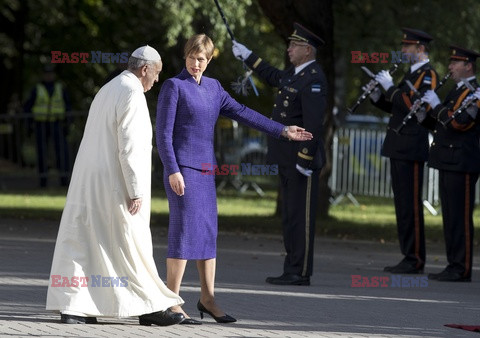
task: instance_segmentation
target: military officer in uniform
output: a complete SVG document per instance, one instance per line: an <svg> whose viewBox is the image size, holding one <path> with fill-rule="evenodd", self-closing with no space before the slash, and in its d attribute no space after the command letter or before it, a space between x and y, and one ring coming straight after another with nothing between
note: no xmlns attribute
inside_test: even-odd
<svg viewBox="0 0 480 338"><path fill-rule="evenodd" d="M476 68L476 59L480 54L474 51L455 46L450 46L452 52L448 69L456 85L448 94L442 104L434 91L428 91L423 99L433 108L422 123L432 129L434 138L430 148L430 154L428 166L439 170L439 185L443 222L444 235L448 265L442 272L429 274L428 278L440 281L449 281L470 282L472 271L473 237L474 226L473 221L473 216L475 197L475 187L480 170L480 141L479 132L480 120L478 114L480 94L480 88L473 92L467 88L464 82L469 82L473 88L478 88L478 83L475 76ZM464 102L473 97L478 100L462 113L452 117L453 112L459 108Z"/></svg>
<svg viewBox="0 0 480 338"><path fill-rule="evenodd" d="M300 24L295 23L293 32L289 38L290 42L287 50L291 65L285 70L280 70L272 66L238 42L233 41L233 54L243 61L270 85L278 88L272 115L272 119L286 125L293 124L303 127L314 135L312 140L298 143L270 138L268 144L268 162L278 164L281 184L282 202L282 217L283 237L286 253L282 275L278 277L267 277L266 283L281 285L310 285L310 277L312 273L316 210L318 197L319 173L325 161L322 126L325 114L327 85L323 70L316 61L316 49L324 44L323 40Z"/></svg>
<svg viewBox="0 0 480 338"><path fill-rule="evenodd" d="M408 60L411 64L408 71L398 85L394 87L391 75L386 71L381 71L375 79L385 91L382 95L378 87L371 95L372 103L379 108L391 114L382 148L381 155L390 158L392 187L394 198L398 236L403 259L396 265L384 267L384 271L399 274L414 274L423 272L426 256L422 194L424 165L428 158L428 133L427 129L419 125L415 118L411 119L400 129L405 118L415 100L421 98L408 86L407 79L420 94L429 89L435 89L437 85L437 74L430 64L428 57L428 44L433 38L428 34L419 30L407 28L402 28L403 34L401 51L404 56L401 60Z"/></svg>

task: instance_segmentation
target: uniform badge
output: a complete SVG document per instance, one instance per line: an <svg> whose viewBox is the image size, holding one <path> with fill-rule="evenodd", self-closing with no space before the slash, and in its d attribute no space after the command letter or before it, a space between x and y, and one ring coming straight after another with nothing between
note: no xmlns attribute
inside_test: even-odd
<svg viewBox="0 0 480 338"><path fill-rule="evenodd" d="M321 91L321 87L320 84L313 84L311 87L311 92L314 93L319 93Z"/></svg>
<svg viewBox="0 0 480 338"><path fill-rule="evenodd" d="M314 69L312 69L311 72L311 74L315 74L318 72Z"/></svg>
<svg viewBox="0 0 480 338"><path fill-rule="evenodd" d="M431 77L429 76L425 76L423 82L425 84L426 84L430 85L431 83Z"/></svg>
<svg viewBox="0 0 480 338"><path fill-rule="evenodd" d="M286 118L286 116L287 116L285 112L281 112L280 115L282 118Z"/></svg>
<svg viewBox="0 0 480 338"><path fill-rule="evenodd" d="M303 154L308 154L308 149L307 148L303 148L302 151Z"/></svg>

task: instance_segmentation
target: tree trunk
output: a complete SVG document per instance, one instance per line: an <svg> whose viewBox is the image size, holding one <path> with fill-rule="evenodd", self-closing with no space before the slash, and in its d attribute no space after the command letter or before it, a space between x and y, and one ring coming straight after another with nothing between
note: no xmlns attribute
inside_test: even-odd
<svg viewBox="0 0 480 338"><path fill-rule="evenodd" d="M2 74L0 81L0 110L0 114L5 114L12 115L22 111L23 78L24 58L25 29L28 10L28 2L22 1L17 6L6 4L0 16L0 28L4 34L7 41L7 46L0 55L0 74ZM0 157L17 162L19 161L19 151L20 145L9 142L10 135L0 135ZM4 123L5 119L0 122Z"/></svg>
<svg viewBox="0 0 480 338"><path fill-rule="evenodd" d="M28 2L20 2L17 8L7 6L4 10L14 18L8 20L6 16L0 15L0 26L8 41L13 43L8 47L14 47L8 49L8 54L4 51L0 57L0 66L3 75L0 84L1 91L3 95L0 100L0 113L10 113L9 109L13 104L16 108L19 101L21 103L23 91L23 78L24 54L25 32L26 20L28 12ZM11 102L13 97L15 102Z"/></svg>
<svg viewBox="0 0 480 338"><path fill-rule="evenodd" d="M320 174L318 214L319 217L324 217L328 215L329 205L329 199L331 195L331 191L328 185L328 180L332 170L332 141L335 128L332 111L333 109L334 88L333 25L334 27L333 17L332 0L278 0L274 1L268 0L257 0L263 12L271 21L279 35L284 38L287 46L287 37L293 32L293 23L297 22L303 25L323 39L326 44L318 50L317 57L325 73L328 85L327 107L324 125L324 137L326 156L326 163ZM286 59L288 63L287 54Z"/></svg>

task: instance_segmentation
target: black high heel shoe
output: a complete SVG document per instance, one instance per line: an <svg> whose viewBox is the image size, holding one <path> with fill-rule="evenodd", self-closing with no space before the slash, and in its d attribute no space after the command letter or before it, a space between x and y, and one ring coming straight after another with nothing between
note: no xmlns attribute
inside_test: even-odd
<svg viewBox="0 0 480 338"><path fill-rule="evenodd" d="M199 300L197 304L197 308L200 312L200 316L202 320L203 318L203 313L209 314L217 323L229 323L236 322L236 319L226 314L225 315L220 317L216 317L213 313L206 309L204 305Z"/></svg>

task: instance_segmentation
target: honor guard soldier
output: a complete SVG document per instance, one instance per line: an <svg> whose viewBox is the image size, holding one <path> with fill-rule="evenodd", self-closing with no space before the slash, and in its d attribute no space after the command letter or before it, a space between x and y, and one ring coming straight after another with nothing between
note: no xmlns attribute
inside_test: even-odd
<svg viewBox="0 0 480 338"><path fill-rule="evenodd" d="M421 94L430 89L435 89L437 85L437 74L430 64L428 56L428 43L434 39L428 34L419 30L407 28L402 28L403 34L401 51L404 61L408 60L411 64L408 71L398 85L394 87L391 75L386 71L382 71L374 78L386 92L382 95L378 87L371 95L372 103L379 108L391 114L382 148L381 155L390 158L392 190L393 190L398 234L401 252L404 257L397 265L384 267L384 271L399 274L410 274L423 273L426 257L422 195L424 165L428 158L428 131L417 122L416 118L405 120L414 102L419 99Z"/></svg>
<svg viewBox="0 0 480 338"><path fill-rule="evenodd" d="M323 70L316 61L316 49L324 44L323 40L300 24L295 23L293 32L289 38L290 42L287 51L292 65L285 70L280 70L272 66L238 42L233 41L233 54L243 61L270 85L278 88L272 115L272 119L286 125L294 124L303 127L313 134L313 140L297 143L269 138L267 159L271 163L278 164L281 183L282 203L282 217L283 237L286 253L282 275L278 277L267 277L266 282L271 284L286 285L310 285L310 277L312 273L315 230L316 206L318 198L319 173L325 161L322 126L325 117L327 85Z"/></svg>
<svg viewBox="0 0 480 338"><path fill-rule="evenodd" d="M428 91L423 99L427 103L433 108L427 115L423 124L432 129L434 138L430 148L430 154L428 166L439 170L439 186L442 212L444 235L448 265L442 272L428 275L429 279L434 279L440 281L455 281L470 282L472 273L473 233L474 229L473 216L475 197L475 187L480 170L480 139L479 134L480 120L478 114L480 91L475 75L476 69L476 59L480 56L477 52L456 46L450 46L452 52L448 69L456 85L448 94L442 104L434 91Z"/></svg>

